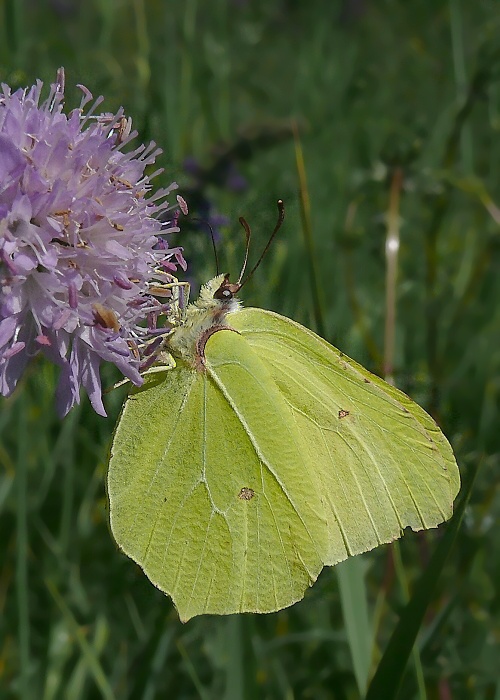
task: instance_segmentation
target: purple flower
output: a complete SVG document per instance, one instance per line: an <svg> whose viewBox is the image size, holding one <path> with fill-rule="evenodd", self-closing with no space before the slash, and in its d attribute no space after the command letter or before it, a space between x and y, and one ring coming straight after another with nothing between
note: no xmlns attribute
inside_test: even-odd
<svg viewBox="0 0 500 700"><path fill-rule="evenodd" d="M170 205L166 198L177 185L151 193L151 177L144 174L145 167L153 163L160 151L154 143L124 152L136 134L121 109L117 114L93 115L103 98L98 98L85 113L83 108L94 99L88 90L80 85L83 95L79 108L64 114L64 73L61 68L46 100L41 102L42 82L13 94L5 84L0 92L0 394L10 395L31 357L41 352L62 368L56 394L58 409L64 416L79 399L80 385L85 388L95 411L104 416L99 369L102 360L113 362L136 386L142 384L140 347L150 331L142 323L168 311L168 305L157 302L147 291L171 280L177 264L186 269L181 248L170 248L162 235L177 230L177 203ZM164 223L153 217L160 215Z"/></svg>

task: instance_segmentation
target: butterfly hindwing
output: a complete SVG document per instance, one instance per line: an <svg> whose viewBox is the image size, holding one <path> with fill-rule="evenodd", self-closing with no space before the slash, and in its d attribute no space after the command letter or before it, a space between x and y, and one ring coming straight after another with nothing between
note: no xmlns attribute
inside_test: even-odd
<svg viewBox="0 0 500 700"><path fill-rule="evenodd" d="M305 467L300 438L290 410L257 354L242 336L231 331L219 331L208 340L206 351L207 372L200 372L179 361L175 369L148 377L143 387L133 392L127 401L114 438L108 479L111 525L115 538L126 553L138 562L155 585L172 597L183 620L202 613L265 612L280 609L298 601L320 572L328 548L326 522L314 479Z"/></svg>

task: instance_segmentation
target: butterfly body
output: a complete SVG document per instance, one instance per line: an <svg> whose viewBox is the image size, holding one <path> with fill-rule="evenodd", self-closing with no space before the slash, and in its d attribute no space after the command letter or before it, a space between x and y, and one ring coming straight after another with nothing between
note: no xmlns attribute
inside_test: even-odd
<svg viewBox="0 0 500 700"><path fill-rule="evenodd" d="M416 530L433 527L450 517L460 478L450 446L432 419L405 395L368 372L307 329L275 313L253 308L242 309L226 276L219 276L203 287L199 299L187 309L183 324L169 335L167 347L177 360L176 369L146 377L144 386L131 392L115 432L108 476L111 525L116 541L143 569L155 585L172 596L183 620L202 613L271 612L298 601L324 567L399 537L406 526Z"/></svg>
<svg viewBox="0 0 500 700"><path fill-rule="evenodd" d="M224 327L224 320L227 314L240 308L240 301L232 295L227 299L216 299L214 295L224 282L225 276L219 275L202 286L198 299L187 307L183 323L173 330L169 335L166 341L166 348L175 357L181 358L195 367L202 369L203 365L202 361L203 357L200 353L200 344L207 333L211 333L215 329Z"/></svg>

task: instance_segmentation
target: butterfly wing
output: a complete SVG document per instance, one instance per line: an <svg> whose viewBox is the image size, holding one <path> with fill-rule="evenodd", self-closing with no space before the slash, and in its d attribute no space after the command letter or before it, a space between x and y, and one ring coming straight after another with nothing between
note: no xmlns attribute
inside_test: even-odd
<svg viewBox="0 0 500 700"><path fill-rule="evenodd" d="M228 316L228 323L242 334L261 359L293 413L309 472L315 474L328 524L328 552L323 563L334 564L350 556L398 538L407 525L416 530L434 527L451 516L452 504L460 485L459 473L450 445L431 417L403 393L372 374L304 327L274 313L257 309L246 309Z"/></svg>
<svg viewBox="0 0 500 700"><path fill-rule="evenodd" d="M317 578L328 550L326 519L315 479L305 464L298 428L286 402L264 364L242 335L229 331L216 332L206 345L207 372L198 372L180 360L174 370L148 376L143 387L133 391L125 405L114 436L108 475L111 529L119 546L143 568L156 587L171 595L183 620L202 613L264 612L282 609L303 597L305 589Z"/></svg>
<svg viewBox="0 0 500 700"><path fill-rule="evenodd" d="M198 372L180 360L175 369L147 377L144 386L132 393L123 410L113 441L108 477L111 529L120 547L141 566L154 584L172 597L183 620L202 613L265 612L281 609L302 598L324 564L331 564L397 538L407 525L414 529L431 528L451 516L453 500L459 488L459 474L451 448L434 421L406 395L375 377L307 329L279 315L254 308L228 315L228 322L237 332L222 329L210 336L205 348L206 372Z"/></svg>

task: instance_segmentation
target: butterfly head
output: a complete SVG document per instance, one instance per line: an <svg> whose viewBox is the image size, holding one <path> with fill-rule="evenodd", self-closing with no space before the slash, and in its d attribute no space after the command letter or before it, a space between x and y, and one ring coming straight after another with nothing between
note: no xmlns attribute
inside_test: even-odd
<svg viewBox="0 0 500 700"><path fill-rule="evenodd" d="M247 241L244 261L237 282L231 282L229 274L219 274L202 286L198 299L187 308L183 322L172 330L165 342L165 346L172 355L183 359L197 369L203 372L205 365L204 348L209 337L220 330L231 329L230 321L226 318L228 314L238 311L241 307L241 302L237 296L240 290L253 275L270 246L273 239L282 224L284 213L283 201L278 200L278 220L267 244L257 262L249 273L244 277L248 255L250 236L250 227L244 219L240 217L240 222L245 230Z"/></svg>
<svg viewBox="0 0 500 700"><path fill-rule="evenodd" d="M245 270L247 265L251 233L250 227L245 219L241 216L239 220L245 231L246 235L246 245L244 261L238 279L236 283L230 283L229 274L219 274L207 283L201 288L199 298L195 304L198 308L213 309L226 313L237 310L241 304L236 296L240 290L253 275L255 271L259 266L281 226L284 218L284 205L282 200L278 200L277 204L278 208L278 218L272 233L262 253L250 272L244 277Z"/></svg>
<svg viewBox="0 0 500 700"><path fill-rule="evenodd" d="M215 291L213 295L214 299L224 302L231 302L240 290L242 285L239 283L231 283L229 278L229 274L225 274L221 283L219 287Z"/></svg>
<svg viewBox="0 0 500 700"><path fill-rule="evenodd" d="M238 283L231 283L229 279L229 274L222 274L215 277L202 286L198 300L195 303L196 307L209 310L218 310L227 313L237 310L240 306L240 302L236 296L242 285Z"/></svg>

